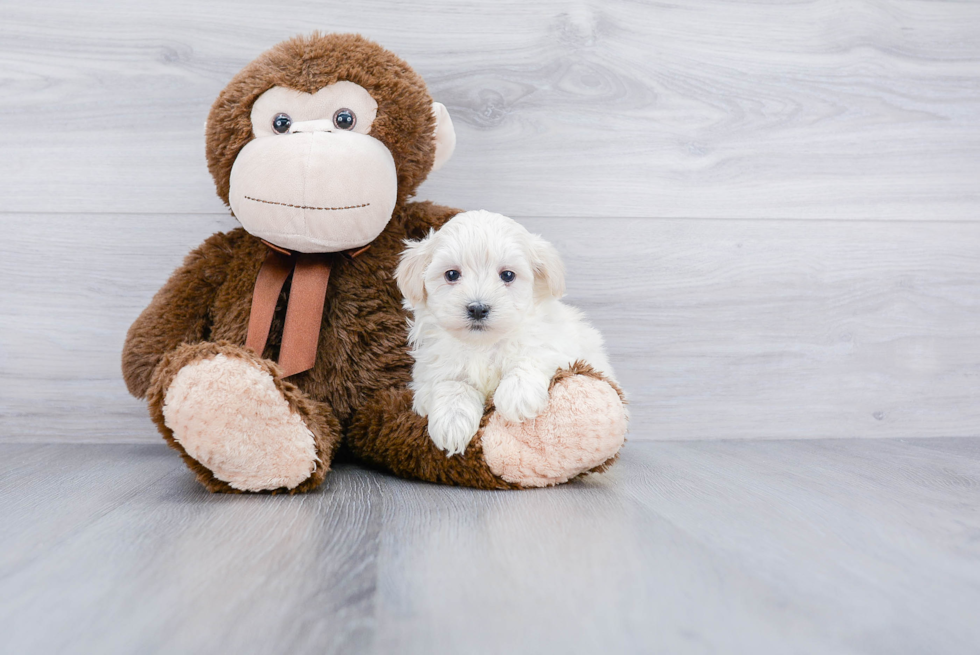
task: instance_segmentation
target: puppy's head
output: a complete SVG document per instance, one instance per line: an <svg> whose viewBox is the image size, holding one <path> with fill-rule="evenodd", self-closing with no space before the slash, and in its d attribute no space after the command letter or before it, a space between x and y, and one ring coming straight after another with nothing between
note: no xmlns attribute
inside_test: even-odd
<svg viewBox="0 0 980 655"><path fill-rule="evenodd" d="M425 310L445 329L462 339L483 342L493 341L516 329L535 305L548 298L558 298L564 294L564 266L555 248L508 217L480 210L458 214L438 231L417 242L408 242L395 275L399 288L416 314Z"/></svg>

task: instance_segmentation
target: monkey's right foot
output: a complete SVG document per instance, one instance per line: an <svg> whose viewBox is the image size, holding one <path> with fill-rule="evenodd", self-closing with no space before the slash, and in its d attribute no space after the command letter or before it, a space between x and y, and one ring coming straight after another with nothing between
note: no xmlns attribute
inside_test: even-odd
<svg viewBox="0 0 980 655"><path fill-rule="evenodd" d="M264 491L284 488L291 490L310 478L319 463L314 435L299 413L288 401L274 373L260 361L254 361L232 354L219 353L209 357L194 360L180 368L166 390L162 408L164 423L172 431L174 440L195 460L210 470L214 477L241 491Z"/></svg>
<svg viewBox="0 0 980 655"><path fill-rule="evenodd" d="M536 418L518 423L507 421L498 410L491 414L483 430L481 440L484 458L491 471L505 481L524 487L541 487L563 483L583 473L602 470L612 462L624 443L628 424L628 414L618 388L586 365L577 363L571 367L558 372L554 377L547 409Z"/></svg>

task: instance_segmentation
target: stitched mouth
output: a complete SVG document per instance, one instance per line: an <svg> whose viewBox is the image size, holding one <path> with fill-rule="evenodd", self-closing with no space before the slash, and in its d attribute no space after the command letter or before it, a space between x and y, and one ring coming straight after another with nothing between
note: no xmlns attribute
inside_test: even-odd
<svg viewBox="0 0 980 655"><path fill-rule="evenodd" d="M308 210L331 211L368 207L370 203L339 207L322 207L295 205L288 203L271 201L254 198L246 195L244 199L266 204L285 206L292 208L306 209Z"/></svg>

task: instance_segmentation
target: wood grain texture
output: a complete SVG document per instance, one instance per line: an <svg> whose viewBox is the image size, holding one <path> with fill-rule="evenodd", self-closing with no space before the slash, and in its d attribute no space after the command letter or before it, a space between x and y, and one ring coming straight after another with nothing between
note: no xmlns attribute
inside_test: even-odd
<svg viewBox="0 0 980 655"><path fill-rule="evenodd" d="M980 436L980 224L963 222L732 221L538 218L523 222L555 243L568 265L569 302L581 307L606 336L613 364L632 402L633 440L854 437ZM0 306L17 310L0 314L0 441L153 441L158 439L142 404L127 396L118 367L124 332L188 250L213 231L233 227L233 221L208 215L42 215L5 216L0 228ZM85 223L84 241L72 228Z"/></svg>
<svg viewBox="0 0 980 655"><path fill-rule="evenodd" d="M161 445L0 445L0 629L5 649L19 653L291 652L398 653L705 653L973 653L980 637L976 614L980 606L980 443L978 439L842 440L629 444L611 472L558 488L525 492L485 492L408 482L349 466L339 466L324 490L301 497L236 497L207 495L173 453Z"/></svg>
<svg viewBox="0 0 980 655"><path fill-rule="evenodd" d="M202 122L215 95L244 63L282 38L313 30L360 31L407 57L453 114L460 141L456 157L419 194L447 204L508 212L558 243L569 264L571 296L605 332L620 376L633 401L634 439L976 436L980 425L979 277L980 139L980 4L915 0L780 3L715 0L692 4L613 2L415 2L410 12L389 0L359 3L175 2L133 5L114 0L80 3L55 1L0 5L0 346L0 441L155 441L142 405L125 395L117 360L125 330L184 254L209 233L235 225L216 198L203 161Z"/></svg>
<svg viewBox="0 0 980 655"><path fill-rule="evenodd" d="M279 40L315 29L361 32L404 56L427 80L435 97L448 105L460 135L457 155L421 189L420 196L466 208L486 208L518 216L599 216L729 218L977 219L980 184L980 3L915 0L816 1L784 3L717 0L684 4L591 1L413 2L410 10L391 0L352 3L288 1L126 3L118 0L78 3L58 0L0 5L0 212L223 213L204 164L202 125L213 98L240 67Z"/></svg>

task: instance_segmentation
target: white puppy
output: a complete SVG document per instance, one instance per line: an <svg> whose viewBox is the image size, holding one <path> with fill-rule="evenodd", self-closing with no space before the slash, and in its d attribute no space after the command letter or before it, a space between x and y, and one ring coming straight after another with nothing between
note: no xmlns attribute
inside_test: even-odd
<svg viewBox="0 0 980 655"><path fill-rule="evenodd" d="M463 212L419 242L408 242L395 276L408 308L414 312L409 338L415 360L413 371L414 411L428 418L429 434L436 445L451 455L463 452L478 430L487 397L492 393L497 411L508 421L519 422L536 417L548 406L550 381L556 371L580 359L612 379L613 375L599 332L589 325L579 311L557 300L564 294L564 266L554 247L510 218L485 211Z"/></svg>

